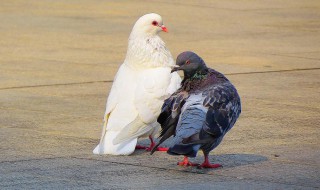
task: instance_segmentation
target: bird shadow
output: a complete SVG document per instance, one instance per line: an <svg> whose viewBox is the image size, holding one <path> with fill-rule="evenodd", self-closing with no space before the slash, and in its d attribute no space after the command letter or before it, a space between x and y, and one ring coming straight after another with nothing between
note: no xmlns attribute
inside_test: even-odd
<svg viewBox="0 0 320 190"><path fill-rule="evenodd" d="M268 160L268 158L264 156L253 154L224 154L220 155L213 155L211 160L215 161L213 162L222 163L224 167L224 168L228 168L237 167L245 165L250 165L261 162L264 162Z"/></svg>
<svg viewBox="0 0 320 190"><path fill-rule="evenodd" d="M264 162L268 160L268 158L264 156L253 154L222 154L220 155L213 155L209 156L209 159L211 163L217 163L222 165L223 167L218 168L214 169L201 168L193 167L185 167L181 170L188 172L186 171L191 171L197 173L207 173L211 171L218 170L223 170L242 166L251 165ZM194 159L190 159L191 162L202 163L204 159L204 156L200 155ZM178 166L176 167L180 167L182 166Z"/></svg>
<svg viewBox="0 0 320 190"><path fill-rule="evenodd" d="M226 169L255 164L264 162L268 160L268 158L264 156L260 155L252 154L241 154L243 153L237 154L213 154L209 156L209 159L211 163L217 163L222 165L224 167L214 169L210 169L202 168L200 169L196 167L188 167L178 166L176 165L178 161L182 161L183 157L184 156L172 156L168 155L164 152L162 153L166 154L162 156L162 157L166 157L167 156L172 158L168 158L168 162L174 161L172 163L168 163L165 167L174 168L178 169L181 171L200 173L208 173L209 171L222 170L226 170ZM192 162L198 163L202 163L204 161L204 157L200 150L196 158L190 158L189 160ZM131 155L136 156L143 156L151 153L144 150L137 150ZM150 142L147 140L142 140L138 142L141 145L148 146ZM162 144L165 147L169 147L171 142L166 142Z"/></svg>

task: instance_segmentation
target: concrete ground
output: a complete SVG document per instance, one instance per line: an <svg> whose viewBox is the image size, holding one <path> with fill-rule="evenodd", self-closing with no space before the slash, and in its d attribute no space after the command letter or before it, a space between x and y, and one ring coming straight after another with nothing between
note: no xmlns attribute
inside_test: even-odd
<svg viewBox="0 0 320 190"><path fill-rule="evenodd" d="M138 1L60 0L18 0L14 1L6 0L0 2L0 189L315 189L320 188L320 142L319 138L320 98L320 3L316 0L303 1L291 0L249 1L245 0L213 1L170 0ZM212 67L226 74L238 89L242 98L243 112L235 127L228 133L223 142L215 151L211 152L211 161L223 164L224 168L203 170L176 166L176 162L183 159L158 152L151 156L143 151L136 151L132 156L93 156L92 151L99 141L106 99L114 76L125 56L128 36L134 23L139 16L153 11L162 15L170 33L161 35L174 57L184 50L194 50ZM204 158L201 153L195 160L200 162ZM142 140L139 144L147 144L148 140Z"/></svg>

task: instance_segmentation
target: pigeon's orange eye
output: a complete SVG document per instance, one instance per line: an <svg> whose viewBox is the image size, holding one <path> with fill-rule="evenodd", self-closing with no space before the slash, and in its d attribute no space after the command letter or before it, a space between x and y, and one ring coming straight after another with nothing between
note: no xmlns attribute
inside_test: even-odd
<svg viewBox="0 0 320 190"><path fill-rule="evenodd" d="M153 21L152 24L152 25L157 26L158 26L158 22L157 21Z"/></svg>
<svg viewBox="0 0 320 190"><path fill-rule="evenodd" d="M190 61L188 60L184 63L188 65L189 63L190 65Z"/></svg>

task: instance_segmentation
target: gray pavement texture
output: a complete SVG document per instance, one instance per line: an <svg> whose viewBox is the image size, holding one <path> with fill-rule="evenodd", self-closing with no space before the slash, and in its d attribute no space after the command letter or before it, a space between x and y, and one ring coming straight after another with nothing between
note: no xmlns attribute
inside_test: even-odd
<svg viewBox="0 0 320 190"><path fill-rule="evenodd" d="M316 0L303 1L295 0L246 1L248 0L208 1L174 0L130 1L70 0L27 0L3 0L0 5L0 189L316 189L320 188L320 142L319 138L320 98L320 2ZM175 58L181 51L190 50L197 52L210 66L224 73L236 85L242 98L243 112L235 127L229 132L220 146L211 153L211 161L223 164L224 168L214 169L203 169L180 167L175 164L182 158L157 152L152 156L143 151L136 151L132 156L103 156L93 155L92 151L99 141L106 99L114 76L125 55L128 37L134 22L142 15L151 11L161 14L170 33L161 35ZM195 160L201 162L204 156L200 153ZM141 139L139 144L147 144L148 140Z"/></svg>

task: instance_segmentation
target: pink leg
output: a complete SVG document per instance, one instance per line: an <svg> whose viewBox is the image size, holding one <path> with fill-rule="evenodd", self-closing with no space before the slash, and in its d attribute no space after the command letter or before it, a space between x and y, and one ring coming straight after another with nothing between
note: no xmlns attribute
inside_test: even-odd
<svg viewBox="0 0 320 190"><path fill-rule="evenodd" d="M218 164L210 164L208 157L209 156L205 154L205 158L204 162L200 165L198 166L201 168L215 168L222 167L222 165Z"/></svg>
<svg viewBox="0 0 320 190"><path fill-rule="evenodd" d="M147 151L151 151L155 145L155 143L152 137L153 136L149 136L150 141L150 145L149 147L138 145L137 144L136 149L145 149ZM158 151L166 151L169 149L164 147L163 147L159 147L155 150Z"/></svg>
<svg viewBox="0 0 320 190"><path fill-rule="evenodd" d="M178 162L177 165L182 166L199 166L199 164L195 163L193 163L189 161L187 156L185 156L182 162Z"/></svg>

